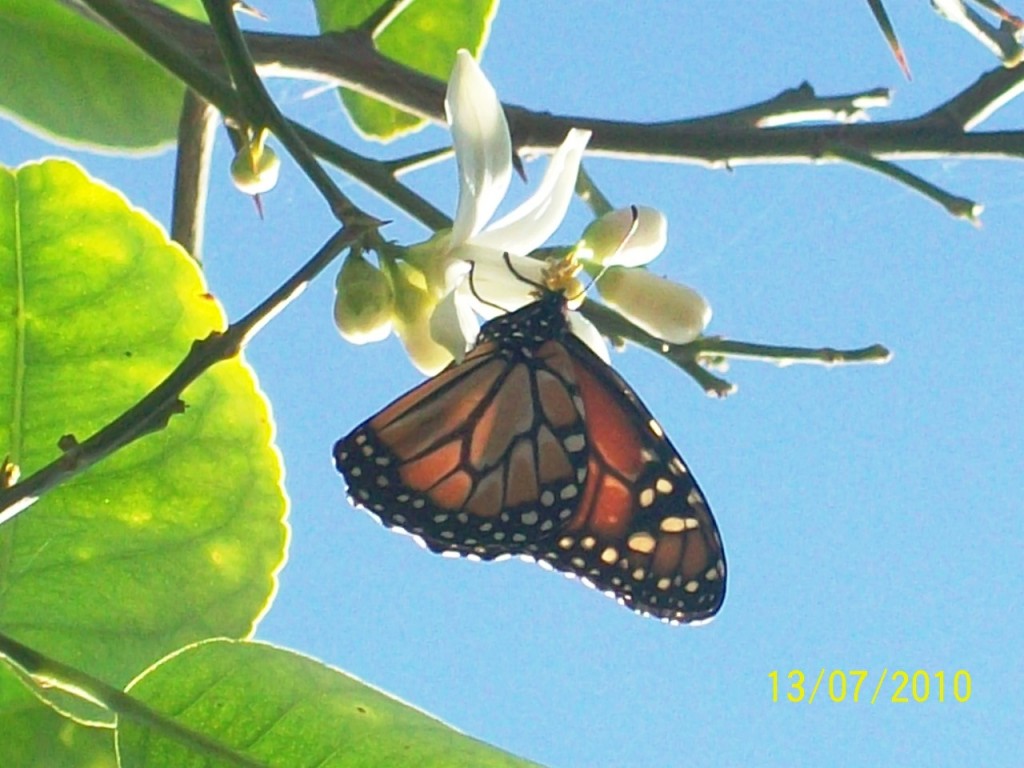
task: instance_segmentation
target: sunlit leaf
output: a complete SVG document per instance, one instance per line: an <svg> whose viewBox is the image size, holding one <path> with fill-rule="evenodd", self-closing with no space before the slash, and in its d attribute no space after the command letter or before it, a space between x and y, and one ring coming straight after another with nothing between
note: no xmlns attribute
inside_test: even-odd
<svg viewBox="0 0 1024 768"><path fill-rule="evenodd" d="M1 0L0 5L0 45L3 73L0 77L0 112L52 139L70 144L125 149L149 149L173 141L184 92L183 85L121 36L54 0ZM193 18L203 18L201 0L165 0L162 4Z"/></svg>
<svg viewBox="0 0 1024 768"><path fill-rule="evenodd" d="M486 42L492 20L497 12L498 0L420 0L404 5L375 38L376 47L383 55L423 73L447 81L458 49L465 48L478 58ZM419 118L353 91L342 90L342 98L355 127L367 137L387 141L419 129L425 122ZM382 7L397 5L379 0L315 0L319 24L322 31L338 31L360 26Z"/></svg>
<svg viewBox="0 0 1024 768"><path fill-rule="evenodd" d="M25 690L20 698L12 698L0 707L0 721L3 725L3 737L0 741L0 765L22 768L116 768L117 764L114 749L114 729L84 726L63 716L34 697Z"/></svg>
<svg viewBox="0 0 1024 768"><path fill-rule="evenodd" d="M24 644L121 687L143 668L181 645L210 636L247 637L272 597L286 546L286 502L269 409L248 366L237 359L218 364L183 392L184 413L174 416L166 429L145 436L51 492L0 528L0 629ZM119 193L89 179L77 166L60 160L0 171L0 450L27 475L62 455L57 441L70 434L82 440L129 408L172 370L196 340L225 327L224 312L208 292L196 264L143 212L131 208ZM21 684L7 667L0 664L0 708L21 694ZM98 711L73 709L76 715L95 719ZM0 765L10 765L3 755L5 739L0 739Z"/></svg>
<svg viewBox="0 0 1024 768"><path fill-rule="evenodd" d="M213 641L192 646L154 666L128 688L131 695L158 711L174 715L174 719L270 766L314 766L318 768L415 766L419 768L446 766L509 767L533 765L456 731L440 721L314 659L262 643ZM125 718L118 731L119 752L126 768L145 768L224 765L150 729L140 728Z"/></svg>

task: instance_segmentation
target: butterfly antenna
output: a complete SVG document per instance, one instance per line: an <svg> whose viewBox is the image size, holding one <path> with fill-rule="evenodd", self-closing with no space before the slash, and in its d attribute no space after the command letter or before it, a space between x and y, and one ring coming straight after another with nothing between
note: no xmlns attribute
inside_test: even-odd
<svg viewBox="0 0 1024 768"><path fill-rule="evenodd" d="M503 259L510 272L520 281L537 289L543 291L547 290L546 286L527 277L517 270L513 265L511 261L510 252L506 251L503 254Z"/></svg>
<svg viewBox="0 0 1024 768"><path fill-rule="evenodd" d="M474 297L482 304L496 309L504 313L509 313L508 309L488 300L484 299L477 290L475 285L474 276L475 262L470 262L470 269L468 277L470 290ZM505 256L507 261L508 254L506 251Z"/></svg>

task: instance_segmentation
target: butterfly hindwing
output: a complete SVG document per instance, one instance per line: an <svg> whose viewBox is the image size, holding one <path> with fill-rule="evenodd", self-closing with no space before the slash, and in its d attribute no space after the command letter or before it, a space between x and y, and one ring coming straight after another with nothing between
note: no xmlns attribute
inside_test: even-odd
<svg viewBox="0 0 1024 768"><path fill-rule="evenodd" d="M590 450L587 483L576 514L564 528L544 558L557 569L574 573L602 591L608 592L634 610L673 622L690 622L708 619L720 609L725 593L725 559L719 532L702 492L681 457L635 392L618 374L575 338L567 338L587 416L587 433Z"/></svg>

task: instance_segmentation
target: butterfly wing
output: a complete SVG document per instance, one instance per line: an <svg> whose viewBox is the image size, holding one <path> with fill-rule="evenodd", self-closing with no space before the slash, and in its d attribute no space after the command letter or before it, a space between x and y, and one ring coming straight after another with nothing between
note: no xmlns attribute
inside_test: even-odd
<svg viewBox="0 0 1024 768"><path fill-rule="evenodd" d="M634 610L678 624L710 619L720 608L725 596L726 567L721 538L704 496L682 458L634 391L619 375L573 336L563 340L574 364L574 378L584 401L589 448L587 482L575 514L553 540L535 547L533 555L557 569L572 573Z"/></svg>
<svg viewBox="0 0 1024 768"><path fill-rule="evenodd" d="M549 535L573 516L586 479L587 449L581 399L573 378L573 365L564 347L551 339L538 345L510 345L488 340L478 344L464 360L407 393L337 442L334 448L335 463L347 482L352 500L378 517L384 525L411 533L433 551L491 559L503 555L524 553L526 544Z"/></svg>
<svg viewBox="0 0 1024 768"><path fill-rule="evenodd" d="M335 463L346 479L352 500L378 517L384 525L411 533L434 552L490 559L519 554L578 577L634 610L678 624L708 619L718 611L725 596L725 561L720 535L704 497L682 459L645 406L623 378L567 330L562 297L550 293L537 302L488 323L467 358L399 398L334 445Z"/></svg>

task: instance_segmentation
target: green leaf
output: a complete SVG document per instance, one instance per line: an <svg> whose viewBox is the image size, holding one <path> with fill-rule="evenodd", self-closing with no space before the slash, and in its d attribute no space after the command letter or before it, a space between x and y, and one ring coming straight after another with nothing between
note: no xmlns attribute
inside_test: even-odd
<svg viewBox="0 0 1024 768"><path fill-rule="evenodd" d="M391 766L472 766L479 768L534 765L458 732L438 720L314 659L262 643L214 641L194 645L158 663L130 686L129 694L160 712L173 713L174 719L270 766L317 766L321 768ZM117 736L119 753L126 768L145 768L224 765L154 731L138 727L123 717Z"/></svg>
<svg viewBox="0 0 1024 768"><path fill-rule="evenodd" d="M283 560L287 535L280 457L273 445L271 415L251 370L239 358L216 365L183 393L184 413L174 416L166 429L143 437L53 491L0 527L0 629L21 642L120 688L150 663L184 644L213 636L246 637L269 604ZM60 160L0 171L0 450L27 475L62 455L57 442L64 434L85 438L132 406L175 367L195 340L225 327L224 314L205 286L197 266L145 213L131 207L119 193L89 179L77 166ZM21 684L10 670L0 664L0 707Z"/></svg>
<svg viewBox="0 0 1024 768"><path fill-rule="evenodd" d="M0 110L50 139L72 145L138 150L157 147L174 140L185 87L127 40L54 0L0 0L0 47L4 69L0 81ZM203 19L201 0L166 0L162 4L191 17Z"/></svg>
<svg viewBox="0 0 1024 768"><path fill-rule="evenodd" d="M496 14L499 0L419 0L408 4L375 38L375 46L385 56L440 80L447 81L459 48L466 48L478 59L486 42L492 20ZM364 137L387 142L419 129L426 123L422 119L350 90L342 89L342 100L355 127ZM393 1L369 0L314 0L321 31L340 31L360 26L381 7L397 5Z"/></svg>
<svg viewBox="0 0 1024 768"><path fill-rule="evenodd" d="M116 768L117 764L114 748L114 731L110 728L86 727L64 717L25 691L20 700L9 702L0 708L0 720L3 724L3 739L0 743L0 765L22 768Z"/></svg>

